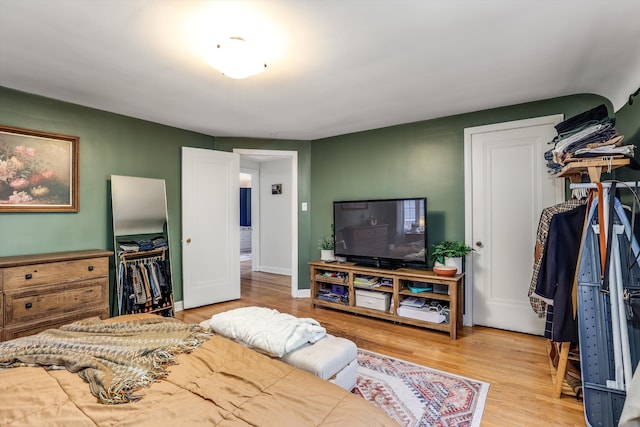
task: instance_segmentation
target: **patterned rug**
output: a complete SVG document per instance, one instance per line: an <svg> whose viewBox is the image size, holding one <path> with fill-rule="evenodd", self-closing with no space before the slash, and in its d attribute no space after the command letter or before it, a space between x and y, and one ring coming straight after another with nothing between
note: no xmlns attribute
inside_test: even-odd
<svg viewBox="0 0 640 427"><path fill-rule="evenodd" d="M358 382L352 392L361 396L382 409L402 426L438 426L479 427L489 387L488 383L451 374L365 350L358 349Z"/></svg>

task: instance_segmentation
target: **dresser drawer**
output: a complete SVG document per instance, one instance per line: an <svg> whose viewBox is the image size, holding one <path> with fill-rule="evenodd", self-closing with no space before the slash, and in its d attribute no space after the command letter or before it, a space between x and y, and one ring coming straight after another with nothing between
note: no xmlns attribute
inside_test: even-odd
<svg viewBox="0 0 640 427"><path fill-rule="evenodd" d="M3 280L4 292L12 291L22 289L33 286L46 285L53 283L65 283L75 281L108 276L109 268L109 261L107 257L96 258L36 264L4 268L0 270Z"/></svg>
<svg viewBox="0 0 640 427"><path fill-rule="evenodd" d="M4 340L9 340L15 338L32 335L43 331L47 329L58 328L63 325L87 318L98 317L106 320L109 316L109 310L107 306L103 308L80 312L76 312L47 319L46 321L36 321L21 323L4 329Z"/></svg>
<svg viewBox="0 0 640 427"><path fill-rule="evenodd" d="M75 311L84 311L98 308L102 306L108 306L108 279L96 279L69 284L53 285L15 292L4 292L5 326L7 328L18 323Z"/></svg>

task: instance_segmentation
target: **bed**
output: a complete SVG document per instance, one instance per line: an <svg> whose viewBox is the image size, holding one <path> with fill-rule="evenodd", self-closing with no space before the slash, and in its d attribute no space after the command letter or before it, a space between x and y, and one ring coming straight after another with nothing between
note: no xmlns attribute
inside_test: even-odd
<svg viewBox="0 0 640 427"><path fill-rule="evenodd" d="M94 388L78 374L63 368L49 369L39 366L25 366L11 367L0 370L0 425L17 426L27 425L102 426L174 426L178 425L249 426L389 426L397 425L382 411L365 400L338 386L219 335L210 333L193 348L178 354L162 375L118 404L102 403L109 398L96 397ZM92 319L86 322L115 325L152 319L150 315L131 315L106 320ZM12 352L0 342L0 363ZM13 340L8 342L17 347L20 342ZM66 363L72 371L75 363ZM183 323L172 318L171 322ZM60 356L53 356L48 363Z"/></svg>

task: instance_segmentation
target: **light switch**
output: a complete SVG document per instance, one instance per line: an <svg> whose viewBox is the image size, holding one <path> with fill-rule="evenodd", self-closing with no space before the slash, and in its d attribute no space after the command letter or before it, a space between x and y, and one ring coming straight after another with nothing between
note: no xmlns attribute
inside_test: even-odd
<svg viewBox="0 0 640 427"><path fill-rule="evenodd" d="M302 211L306 211L308 210L308 206L307 202L302 202L301 205L301 209Z"/></svg>

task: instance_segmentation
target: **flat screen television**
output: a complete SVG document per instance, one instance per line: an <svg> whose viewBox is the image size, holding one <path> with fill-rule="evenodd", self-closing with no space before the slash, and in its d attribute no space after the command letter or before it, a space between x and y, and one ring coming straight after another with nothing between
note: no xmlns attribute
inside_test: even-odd
<svg viewBox="0 0 640 427"><path fill-rule="evenodd" d="M369 200L337 201L333 203L334 245L335 255L362 265L371 265L384 268L396 268L406 266L425 267L427 256L427 229L426 218L427 198L408 198Z"/></svg>

